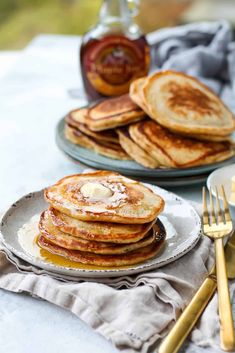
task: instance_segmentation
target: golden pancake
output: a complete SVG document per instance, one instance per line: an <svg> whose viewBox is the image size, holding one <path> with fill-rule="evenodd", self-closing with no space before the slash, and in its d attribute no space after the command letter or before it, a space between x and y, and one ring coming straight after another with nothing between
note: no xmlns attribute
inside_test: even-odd
<svg viewBox="0 0 235 353"><path fill-rule="evenodd" d="M123 128L117 129L117 131L119 138L120 144L127 154L132 157L135 161L148 168L155 168L159 166L159 162L143 149L132 140L127 127Z"/></svg>
<svg viewBox="0 0 235 353"><path fill-rule="evenodd" d="M143 88L145 84L147 81L147 77L143 77L133 81L130 86L129 94L132 101L134 102L148 114L148 107L145 101L145 98L143 94Z"/></svg>
<svg viewBox="0 0 235 353"><path fill-rule="evenodd" d="M85 123L85 118L88 112L88 108L84 107L80 108L73 110L69 113L70 119L74 124L79 123Z"/></svg>
<svg viewBox="0 0 235 353"><path fill-rule="evenodd" d="M55 209L50 207L48 211L51 220L55 227L65 233L81 238L88 240L92 240L104 242L120 243L129 243L136 242L144 238L155 222L155 219L151 222L144 224L124 224L101 222L94 222L90 221L88 222L79 220L66 215Z"/></svg>
<svg viewBox="0 0 235 353"><path fill-rule="evenodd" d="M204 141L221 142L225 141L230 142L232 141L231 135L223 136L208 135L198 134L188 134L180 133L180 135L191 138Z"/></svg>
<svg viewBox="0 0 235 353"><path fill-rule="evenodd" d="M129 130L132 139L144 149L148 153L159 161L161 165L176 168L184 168L212 163L221 161L233 156L234 154L230 144L226 142L217 142L199 141L183 137L184 136L177 135L164 128L152 120L146 120L142 122L130 125Z"/></svg>
<svg viewBox="0 0 235 353"><path fill-rule="evenodd" d="M86 251L95 253L100 254L121 254L129 252L151 244L158 236L157 229L153 234L153 230L150 230L146 236L138 242L127 244L117 244L109 242L103 242L92 240L88 240L76 237L61 231L53 224L48 211L46 211L41 214L39 225L39 229L41 234L50 242L57 245L67 249L76 250Z"/></svg>
<svg viewBox="0 0 235 353"><path fill-rule="evenodd" d="M97 153L114 159L129 160L131 159L122 148L119 144L107 142L105 141L102 142L91 137L86 135L79 130L66 124L65 127L65 137L71 142L78 145L89 149L92 150Z"/></svg>
<svg viewBox="0 0 235 353"><path fill-rule="evenodd" d="M76 219L87 221L94 221L109 222L129 224L141 224L153 221L164 208L164 201L161 197L145 186L138 182L125 177L117 173L106 171L98 171L91 173L73 175L63 178L54 185L46 189L44 194L46 199L52 207Z"/></svg>
<svg viewBox="0 0 235 353"><path fill-rule="evenodd" d="M149 115L150 115L148 109L143 92L143 88L147 81L147 77L143 77L136 80L131 83L130 88L130 92L129 92L131 99ZM183 132L178 132L178 134L188 137L193 138L200 140L220 142L225 141L231 142L231 135L221 136L202 134L195 134ZM169 130L173 132L177 132L177 131L170 129ZM122 148L127 151L124 147ZM144 164L140 162L140 164ZM130 153L127 154L131 155ZM133 156L132 157L134 160Z"/></svg>
<svg viewBox="0 0 235 353"><path fill-rule="evenodd" d="M145 100L145 98L143 92L143 88L146 83L147 83L147 77L143 77L136 80L131 83L130 88L130 92L129 92L131 99L149 115L151 115L148 110L148 106ZM222 142L222 141L226 141L230 142L231 140L231 135L221 136L212 135L208 134L193 134L190 132L188 133L171 129L169 129L173 132L177 132L181 135L188 137L193 138L200 140ZM132 157L134 160L133 156Z"/></svg>
<svg viewBox="0 0 235 353"><path fill-rule="evenodd" d="M124 254L109 254L105 255L101 254L96 254L91 252L76 250L67 249L63 247L53 244L49 241L42 235L39 236L37 241L39 246L44 249L54 254L62 256L69 260L89 265L102 266L109 266L113 267L131 265L139 263L147 260L155 256L159 252L163 245L166 236L164 227L161 222L160 225L156 226L158 236L154 242L144 247L140 248Z"/></svg>
<svg viewBox="0 0 235 353"><path fill-rule="evenodd" d="M119 140L115 130L108 130L101 132L95 132L89 129L87 125L74 120L73 119L70 113L65 119L68 125L69 125L72 127L76 128L86 135L94 138L97 140L101 141L105 141L113 143L119 143Z"/></svg>
<svg viewBox="0 0 235 353"><path fill-rule="evenodd" d="M148 108L148 113L152 119L156 120L159 124L176 132L181 132L191 134L196 134L222 136L226 136L234 131L235 125L233 115L220 99L210 89L193 77L178 72L170 71L159 72L149 77L146 81L143 87L143 95Z"/></svg>
<svg viewBox="0 0 235 353"><path fill-rule="evenodd" d="M124 125L142 119L145 115L142 109L141 109L130 99L129 94L126 94L121 96L112 98L106 99L98 103L89 109L88 113L86 117L85 122L91 130L96 131L100 131L109 129Z"/></svg>

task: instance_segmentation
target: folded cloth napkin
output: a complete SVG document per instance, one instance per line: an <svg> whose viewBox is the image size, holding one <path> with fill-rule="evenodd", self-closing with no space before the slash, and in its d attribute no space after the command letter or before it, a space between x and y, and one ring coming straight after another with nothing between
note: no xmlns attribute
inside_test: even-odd
<svg viewBox="0 0 235 353"><path fill-rule="evenodd" d="M235 42L232 42L233 36L232 30L228 22L224 20L216 22L205 22L192 24L171 28L161 30L148 34L147 40L151 46L153 62L152 68L153 72L160 69L165 70L171 69L189 74L198 78L218 94L235 114Z"/></svg>
<svg viewBox="0 0 235 353"><path fill-rule="evenodd" d="M76 279L72 277L53 274L29 264L18 258L2 245L0 253L0 288L16 292L26 292L36 297L42 298L69 310L78 316L98 332L106 337L120 350L124 352L151 352L159 342L159 338L163 337L168 331L187 304L207 274L213 263L213 253L210 240L204 236L192 251L178 260L160 269L131 276L124 276L115 278L93 279ZM196 340L207 342L207 338L199 328L196 335Z"/></svg>

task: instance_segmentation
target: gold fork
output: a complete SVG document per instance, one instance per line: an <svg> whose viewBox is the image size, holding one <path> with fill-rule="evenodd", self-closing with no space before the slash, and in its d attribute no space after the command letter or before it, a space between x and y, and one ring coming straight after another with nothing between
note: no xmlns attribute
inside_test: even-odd
<svg viewBox="0 0 235 353"><path fill-rule="evenodd" d="M223 242L223 237L230 235L233 229L233 228L228 205L223 185L221 189L224 207L224 212L221 210L217 187L215 188L216 194L216 200L217 210L216 214L211 189L209 193L210 197L210 212L208 214L206 189L203 187L203 230L204 234L213 239L214 239L215 249L218 296L220 324L220 331L221 349L228 351L234 350L235 342L233 320L231 306L226 267Z"/></svg>

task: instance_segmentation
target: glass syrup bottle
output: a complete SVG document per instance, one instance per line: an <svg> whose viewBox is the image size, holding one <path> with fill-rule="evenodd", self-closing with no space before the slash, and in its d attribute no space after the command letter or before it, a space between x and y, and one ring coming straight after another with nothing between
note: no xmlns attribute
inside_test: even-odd
<svg viewBox="0 0 235 353"><path fill-rule="evenodd" d="M147 75L150 63L150 58L149 47L145 37L141 32L140 28L133 22L133 17L136 13L138 0L133 1L135 6L131 11L128 5L131 1L123 0L104 0L100 12L100 19L97 25L89 31L83 36L80 51L80 60L81 72L85 90L89 100L95 100L100 98L120 95L128 92L130 84L134 79Z"/></svg>

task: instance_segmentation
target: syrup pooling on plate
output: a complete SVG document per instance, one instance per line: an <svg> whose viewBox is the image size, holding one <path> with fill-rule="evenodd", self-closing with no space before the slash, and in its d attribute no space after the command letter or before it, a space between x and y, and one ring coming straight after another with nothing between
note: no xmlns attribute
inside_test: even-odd
<svg viewBox="0 0 235 353"><path fill-rule="evenodd" d="M64 244L59 245L55 242L43 235L42 233L38 239L38 243L41 248L45 249L50 252L64 257L70 260L85 264L97 266L107 267L117 267L129 265L133 265L141 263L146 261L154 257L162 248L164 244L165 236L165 229L159 220L153 228L154 234L155 236L150 238L150 244L139 244L137 249L133 250L129 250L118 254L114 251L112 253L110 248L108 252L102 250L102 254L94 252L92 248L86 251L82 250L69 249L64 246Z"/></svg>
<svg viewBox="0 0 235 353"><path fill-rule="evenodd" d="M78 269L85 270L108 270L127 269L132 267L130 266L111 267L103 266L97 266L84 264L73 261L70 260L58 255L50 253L49 251L40 248L40 257L42 260L57 266L68 268Z"/></svg>
<svg viewBox="0 0 235 353"><path fill-rule="evenodd" d="M53 254L46 250L39 247L37 241L39 233L38 228L38 223L40 216L39 214L36 214L18 230L18 239L20 244L22 248L29 256L34 257L48 263L52 264L56 266L67 268L87 270L110 270L127 269L133 266L120 266L116 267L112 266L97 266L84 264L69 260L59 255ZM170 244L171 240L177 236L177 232L171 222L165 216L161 216L161 222L163 223L166 230L166 244Z"/></svg>
<svg viewBox="0 0 235 353"><path fill-rule="evenodd" d="M57 255L51 253L46 250L39 247L37 241L39 233L38 226L39 219L41 214L36 214L27 222L19 229L17 236L18 236L18 240L23 250L30 256L52 264L58 266L69 268L81 269L90 270L100 270L115 269L111 267L106 267L86 265L69 260ZM125 266L122 268L128 268L131 266Z"/></svg>
<svg viewBox="0 0 235 353"><path fill-rule="evenodd" d="M70 260L58 255L50 253L50 252L46 250L41 248L37 245L40 250L40 257L42 260L57 266L68 268L78 269L85 270L113 270L118 268L113 267L97 266L89 265L80 263L73 261ZM118 267L121 268L129 268L132 266L121 266L123 267Z"/></svg>

